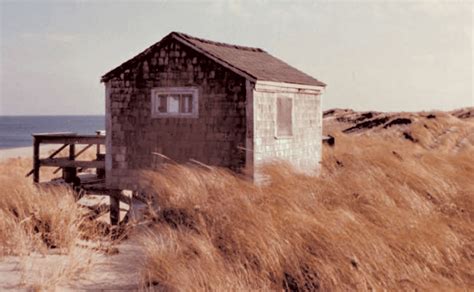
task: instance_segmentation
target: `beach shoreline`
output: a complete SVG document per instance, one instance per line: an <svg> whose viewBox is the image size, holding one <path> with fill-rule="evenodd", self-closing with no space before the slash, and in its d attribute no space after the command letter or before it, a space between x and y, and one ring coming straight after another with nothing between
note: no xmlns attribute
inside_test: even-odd
<svg viewBox="0 0 474 292"><path fill-rule="evenodd" d="M33 156L33 146L27 146L23 147L18 147L12 148L0 149L0 162L8 159L15 158L32 158ZM50 151L58 148L58 145L42 145L40 149L40 155L43 156Z"/></svg>

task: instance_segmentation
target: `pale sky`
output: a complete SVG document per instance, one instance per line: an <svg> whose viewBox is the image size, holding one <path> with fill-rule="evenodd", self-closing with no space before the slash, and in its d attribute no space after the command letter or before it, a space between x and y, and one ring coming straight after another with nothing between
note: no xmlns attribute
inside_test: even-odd
<svg viewBox="0 0 474 292"><path fill-rule="evenodd" d="M444 110L474 105L473 58L473 6L471 1L442 2L426 1L307 1L303 2L247 1L183 2L161 1L145 2L125 1L29 2L0 0L1 19L0 68L0 115L104 114L104 91L100 76L150 46L173 30L212 40L262 48L277 57L328 84L323 100L324 109L339 107L359 110L406 111L440 109Z"/></svg>

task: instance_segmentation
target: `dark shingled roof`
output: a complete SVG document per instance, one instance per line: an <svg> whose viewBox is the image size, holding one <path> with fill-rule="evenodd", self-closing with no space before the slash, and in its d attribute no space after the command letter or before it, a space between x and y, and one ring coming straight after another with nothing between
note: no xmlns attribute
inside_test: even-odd
<svg viewBox="0 0 474 292"><path fill-rule="evenodd" d="M249 76L255 80L293 83L305 85L322 86L326 86L326 84L289 65L261 49L234 45L217 42L194 37L183 33L172 32L161 41L152 46L140 54L104 75L101 81L106 81L113 77L124 70L130 65L134 64L145 55L160 45L163 40L172 37L185 44L216 60L221 62L230 67L245 77Z"/></svg>

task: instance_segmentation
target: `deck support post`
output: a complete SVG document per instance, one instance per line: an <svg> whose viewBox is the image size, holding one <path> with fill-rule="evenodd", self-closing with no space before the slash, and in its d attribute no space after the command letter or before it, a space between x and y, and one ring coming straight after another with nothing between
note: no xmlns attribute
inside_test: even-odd
<svg viewBox="0 0 474 292"><path fill-rule="evenodd" d="M38 183L40 178L40 139L34 137L33 156L33 179L34 183Z"/></svg>
<svg viewBox="0 0 474 292"><path fill-rule="evenodd" d="M76 167L65 167L63 171L63 176L64 180L68 183L74 182L75 179L77 175L77 171ZM75 159L75 144L69 144L69 155L68 159L72 161L76 160Z"/></svg>
<svg viewBox="0 0 474 292"><path fill-rule="evenodd" d="M97 158L100 154L100 145L98 142L96 145L96 156ZM96 135L99 136L101 136L101 132L103 131L96 131Z"/></svg>
<svg viewBox="0 0 474 292"><path fill-rule="evenodd" d="M120 219L120 201L119 199L121 192L120 190L113 190L111 191L110 192L110 221L111 225L116 225L119 223Z"/></svg>
<svg viewBox="0 0 474 292"><path fill-rule="evenodd" d="M74 160L75 158L75 144L70 144L69 147L69 160Z"/></svg>

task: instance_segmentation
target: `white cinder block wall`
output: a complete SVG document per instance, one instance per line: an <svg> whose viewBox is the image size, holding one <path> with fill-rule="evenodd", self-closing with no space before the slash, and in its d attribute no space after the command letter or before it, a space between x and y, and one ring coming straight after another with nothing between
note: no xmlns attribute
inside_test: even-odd
<svg viewBox="0 0 474 292"><path fill-rule="evenodd" d="M262 164L278 160L283 160L289 162L297 170L309 174L318 174L322 155L322 128L321 89L311 88L299 88L295 85L290 85L283 83L279 83L274 85L260 84L257 82L253 93L254 115L254 135L253 139L254 149L254 166L257 177L259 168ZM278 97L293 98L292 131L292 136L286 137L278 137L276 133L276 114L277 108L276 101Z"/></svg>

